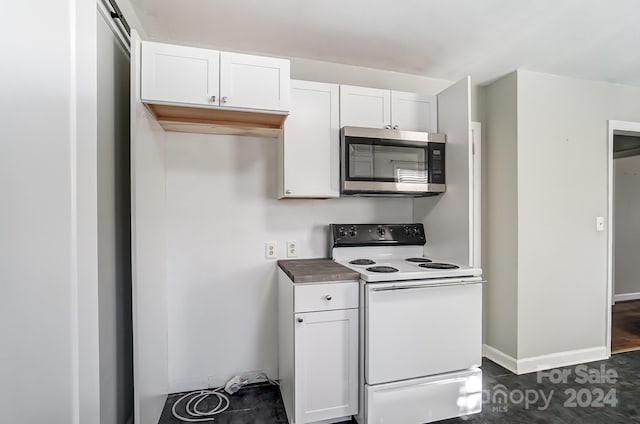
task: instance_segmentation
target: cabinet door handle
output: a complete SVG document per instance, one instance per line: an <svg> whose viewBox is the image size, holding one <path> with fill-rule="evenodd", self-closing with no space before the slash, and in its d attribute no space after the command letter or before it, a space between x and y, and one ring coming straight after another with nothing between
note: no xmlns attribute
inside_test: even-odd
<svg viewBox="0 0 640 424"><path fill-rule="evenodd" d="M285 194L289 195L293 193L292 192L291 190L287 190L286 189Z"/></svg>
<svg viewBox="0 0 640 424"><path fill-rule="evenodd" d="M298 323L303 323L304 320L302 319L304 318L298 317L297 320Z"/></svg>
<svg viewBox="0 0 640 424"><path fill-rule="evenodd" d="M223 96L221 99L223 103L227 103L229 100L230 99L226 96Z"/></svg>
<svg viewBox="0 0 640 424"><path fill-rule="evenodd" d="M210 97L210 101L212 102L216 102L217 97L214 95Z"/></svg>
<svg viewBox="0 0 640 424"><path fill-rule="evenodd" d="M325 298L325 300L329 301L332 300L332 296L330 295L326 295Z"/></svg>
<svg viewBox="0 0 640 424"><path fill-rule="evenodd" d="M393 128L394 130L398 130L399 129L398 125L394 125Z"/></svg>
<svg viewBox="0 0 640 424"><path fill-rule="evenodd" d="M391 129L391 125L387 125L383 128L387 129Z"/></svg>

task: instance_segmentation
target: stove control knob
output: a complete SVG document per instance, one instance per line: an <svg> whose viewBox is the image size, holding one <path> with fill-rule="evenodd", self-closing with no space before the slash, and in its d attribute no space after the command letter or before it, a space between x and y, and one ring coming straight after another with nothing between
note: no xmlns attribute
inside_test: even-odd
<svg viewBox="0 0 640 424"><path fill-rule="evenodd" d="M339 230L339 236L341 237L345 237L347 235L347 231L344 227L340 227Z"/></svg>
<svg viewBox="0 0 640 424"><path fill-rule="evenodd" d="M414 236L420 236L420 231L419 227L415 227L414 226L413 231Z"/></svg>
<svg viewBox="0 0 640 424"><path fill-rule="evenodd" d="M411 227L407 226L404 227L404 232L407 236L411 235Z"/></svg>
<svg viewBox="0 0 640 424"><path fill-rule="evenodd" d="M357 235L357 228L354 226L353 225L350 229L349 233L352 237L356 237Z"/></svg>
<svg viewBox="0 0 640 424"><path fill-rule="evenodd" d="M377 233L380 238L384 238L386 232L384 228L380 227L377 229Z"/></svg>

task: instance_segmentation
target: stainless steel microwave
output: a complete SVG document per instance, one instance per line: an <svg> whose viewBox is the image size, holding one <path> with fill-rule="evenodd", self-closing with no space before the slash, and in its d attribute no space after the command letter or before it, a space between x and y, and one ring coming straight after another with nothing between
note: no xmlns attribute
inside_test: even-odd
<svg viewBox="0 0 640 424"><path fill-rule="evenodd" d="M354 127L342 127L341 132L341 193L345 195L409 197L430 196L442 193L446 191L445 166L445 146L446 138L444 134Z"/></svg>

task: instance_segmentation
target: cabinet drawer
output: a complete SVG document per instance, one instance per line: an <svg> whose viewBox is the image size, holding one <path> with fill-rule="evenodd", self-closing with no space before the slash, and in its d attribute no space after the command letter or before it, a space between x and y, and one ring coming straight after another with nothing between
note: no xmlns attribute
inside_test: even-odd
<svg viewBox="0 0 640 424"><path fill-rule="evenodd" d="M357 308L358 306L358 282L349 282L347 283L327 283L299 286L295 286L294 299L294 312L303 312Z"/></svg>

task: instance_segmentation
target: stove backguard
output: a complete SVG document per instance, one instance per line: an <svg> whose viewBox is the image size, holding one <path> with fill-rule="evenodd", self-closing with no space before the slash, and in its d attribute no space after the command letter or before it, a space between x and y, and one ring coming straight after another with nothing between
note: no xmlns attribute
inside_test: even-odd
<svg viewBox="0 0 640 424"><path fill-rule="evenodd" d="M331 248L338 247L378 246L409 245L420 246L426 244L426 238L423 224L419 223L412 223L408 224L330 224L330 244Z"/></svg>

